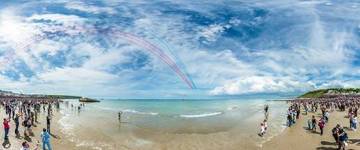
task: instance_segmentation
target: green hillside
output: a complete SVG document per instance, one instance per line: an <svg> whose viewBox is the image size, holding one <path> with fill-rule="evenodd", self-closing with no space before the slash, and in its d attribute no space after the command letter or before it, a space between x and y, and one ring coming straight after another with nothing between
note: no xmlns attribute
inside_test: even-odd
<svg viewBox="0 0 360 150"><path fill-rule="evenodd" d="M326 94L344 94L349 93L347 94L356 93L360 93L360 88L331 88L327 89L321 89L308 92L298 97L301 98L317 98L321 97Z"/></svg>

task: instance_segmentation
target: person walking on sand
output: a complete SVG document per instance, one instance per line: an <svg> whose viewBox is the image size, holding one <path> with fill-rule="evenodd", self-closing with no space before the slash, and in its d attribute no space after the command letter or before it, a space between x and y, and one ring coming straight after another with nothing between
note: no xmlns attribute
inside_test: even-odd
<svg viewBox="0 0 360 150"><path fill-rule="evenodd" d="M323 135L323 129L325 126L325 122L323 118L321 118L318 123L318 125L320 129L320 135Z"/></svg>
<svg viewBox="0 0 360 150"><path fill-rule="evenodd" d="M50 129L51 124L51 120L50 115L47 115L46 120L47 127L47 131L50 135L51 134Z"/></svg>
<svg viewBox="0 0 360 150"><path fill-rule="evenodd" d="M43 130L41 134L42 144L43 150L48 150L52 150L50 142L50 135L44 127ZM47 149L46 148L47 146Z"/></svg>
<svg viewBox="0 0 360 150"><path fill-rule="evenodd" d="M358 124L357 118L354 114L354 118L353 116L352 121L353 125L352 126L354 131L356 131L357 127L357 122Z"/></svg>
<svg viewBox="0 0 360 150"><path fill-rule="evenodd" d="M118 119L120 124L121 122L121 117L123 112L121 110L118 114Z"/></svg>
<svg viewBox="0 0 360 150"><path fill-rule="evenodd" d="M316 121L317 123L315 116L313 114L312 119L312 130L316 132Z"/></svg>
<svg viewBox="0 0 360 150"><path fill-rule="evenodd" d="M268 113L269 107L269 105L267 103L264 107L264 111L265 119L268 119L269 111Z"/></svg>
<svg viewBox="0 0 360 150"><path fill-rule="evenodd" d="M4 132L5 136L4 135L4 140L8 140L8 135L10 127L9 123L10 121L10 119L8 119L4 118L3 123L4 128Z"/></svg>
<svg viewBox="0 0 360 150"><path fill-rule="evenodd" d="M332 136L333 136L336 143L339 143L339 134L340 126L338 123L332 130Z"/></svg>
<svg viewBox="0 0 360 150"><path fill-rule="evenodd" d="M268 126L266 118L263 122L265 129L265 133L267 131L268 127Z"/></svg>
<svg viewBox="0 0 360 150"><path fill-rule="evenodd" d="M312 119L308 119L308 123L307 121L308 125L308 130L312 130L313 129L312 124Z"/></svg>
<svg viewBox="0 0 360 150"><path fill-rule="evenodd" d="M19 135L19 129L18 131L19 125L19 116L17 113L14 119L15 125L15 135Z"/></svg>
<svg viewBox="0 0 360 150"><path fill-rule="evenodd" d="M38 111L36 110L34 111L35 115L34 113L35 121L37 124L38 122Z"/></svg>
<svg viewBox="0 0 360 150"><path fill-rule="evenodd" d="M300 107L297 107L296 110L296 119L299 119L301 111L300 112Z"/></svg>
<svg viewBox="0 0 360 150"><path fill-rule="evenodd" d="M325 116L325 122L328 123L329 119L329 113L326 109L325 113L324 118Z"/></svg>
<svg viewBox="0 0 360 150"><path fill-rule="evenodd" d="M346 132L342 129L340 129L339 140L339 148L337 149L341 150L345 150L345 148L348 144L347 145L348 136Z"/></svg>
<svg viewBox="0 0 360 150"><path fill-rule="evenodd" d="M263 137L266 132L265 126L264 123L261 123L260 126L260 133L258 135L261 137Z"/></svg>

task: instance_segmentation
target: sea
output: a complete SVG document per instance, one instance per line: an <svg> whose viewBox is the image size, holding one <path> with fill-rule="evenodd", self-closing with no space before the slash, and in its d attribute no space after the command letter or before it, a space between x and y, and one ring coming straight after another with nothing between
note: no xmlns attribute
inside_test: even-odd
<svg viewBox="0 0 360 150"><path fill-rule="evenodd" d="M262 99L196 99L192 100L172 99L140 99L102 100L98 103L87 103L78 111L79 104L78 100L66 100L61 106L61 117L58 122L67 139L75 143L79 149L158 149L162 148L169 149L174 145L192 145L201 149L209 149L203 146L215 139L220 144L213 146L221 148L221 144L232 145L234 148L243 146L261 148L262 144L281 133L286 127L286 115L288 104L284 101L278 100ZM270 114L268 119L269 129L267 134L262 138L257 135L260 129L260 124L264 119L264 106L269 104L269 110ZM118 112L122 112L120 122L118 116Z"/></svg>

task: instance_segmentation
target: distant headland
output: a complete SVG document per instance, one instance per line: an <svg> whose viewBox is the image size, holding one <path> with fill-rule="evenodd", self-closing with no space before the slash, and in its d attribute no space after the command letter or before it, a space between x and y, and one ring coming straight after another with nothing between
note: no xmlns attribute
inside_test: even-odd
<svg viewBox="0 0 360 150"><path fill-rule="evenodd" d="M39 94L31 94L17 93L9 91L6 91L0 90L0 97L23 97L30 98L28 97L33 98L41 98L58 99L79 99L83 97L80 96L64 95L55 95Z"/></svg>
<svg viewBox="0 0 360 150"><path fill-rule="evenodd" d="M330 96L347 95L360 95L360 88L329 88L327 89L320 89L311 91L304 94L298 97L299 98L318 98Z"/></svg>

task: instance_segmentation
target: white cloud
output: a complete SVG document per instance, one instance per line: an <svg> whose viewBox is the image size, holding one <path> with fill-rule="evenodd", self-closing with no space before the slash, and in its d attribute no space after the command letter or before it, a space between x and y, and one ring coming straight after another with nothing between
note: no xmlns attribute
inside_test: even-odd
<svg viewBox="0 0 360 150"><path fill-rule="evenodd" d="M45 40L40 41L33 45L31 45L30 50L33 55L37 57L39 57L44 54L51 55L49 56L54 56L56 54L61 50L66 49L67 45L64 44L59 42L47 39L43 39Z"/></svg>
<svg viewBox="0 0 360 150"><path fill-rule="evenodd" d="M47 72L42 73L39 77L38 77L40 81L47 83L47 82L56 83L61 83L74 84L74 86L86 86L102 84L116 80L118 78L115 76L110 74L95 70L80 68L58 68Z"/></svg>
<svg viewBox="0 0 360 150"><path fill-rule="evenodd" d="M57 14L35 14L25 19L28 21L49 21L57 23L61 23L65 26L72 26L77 24L75 23L83 22L85 19L75 15L71 15Z"/></svg>
<svg viewBox="0 0 360 150"><path fill-rule="evenodd" d="M85 4L81 2L70 2L66 3L65 7L69 9L77 10L85 12L97 14L104 13L112 14L116 14L116 10L112 9L114 8L108 7L100 7L92 5Z"/></svg>
<svg viewBox="0 0 360 150"><path fill-rule="evenodd" d="M252 76L250 77L241 78L231 81L227 81L229 82L224 85L219 87L217 87L210 91L211 96L212 95L236 95L240 94L257 93L262 93L283 92L292 92L300 90L298 89L307 90L312 89L314 86L308 83L303 83L287 78L279 78L268 76L269 77L263 76Z"/></svg>
<svg viewBox="0 0 360 150"><path fill-rule="evenodd" d="M200 34L200 37L203 37L207 39L207 41L211 41L212 42L217 40L218 35L225 31L225 27L221 25L217 24L213 24L208 27L201 30L199 34Z"/></svg>
<svg viewBox="0 0 360 150"><path fill-rule="evenodd" d="M65 8L96 14L104 13L111 14L116 14L116 8L127 10L132 10L120 15L136 20L134 26L119 26L117 30L130 32L145 39L162 48L169 55L171 49L188 69L183 71L188 71L200 88L209 89L204 91L214 95L234 95L247 93L276 92L288 92L314 88L316 84L320 87L335 86L348 86L359 85L349 79L344 79L343 76L355 76L360 72L359 68L351 64L357 52L349 46L359 47L360 43L350 29L338 25L323 19L332 17L358 20L355 9L347 10L333 5L334 13L324 13L316 9L316 5L323 5L325 1L309 1L299 2L287 1L265 2L254 4L259 10L263 8L271 14L276 16L277 12L283 12L283 9L294 8L292 12L285 12L283 17L288 17L307 14L307 19L298 26L291 26L293 20L285 20L288 18L255 17L249 20L237 18L232 18L226 22L215 22L208 26L198 25L193 22L186 22L189 16L180 14L161 14L161 10L155 10L159 6L143 5L151 3L145 2L139 2L143 7L136 7L138 3L131 3L131 7L126 4L120 6L114 2L112 6L96 6L90 3L80 2L73 2L65 4ZM96 89L109 90L130 89L135 86L147 86L139 80L134 81L131 77L148 76L152 81L146 81L159 83L155 90L161 89L160 82L168 83L176 89L184 84L159 58L155 57L151 61L152 72L147 74L142 72L130 71L111 74L107 72L111 66L131 61L129 57L123 54L135 50L144 50L144 47L133 45L119 36L111 34L103 34L114 44L103 46L94 38L98 33L93 27L91 18L84 18L74 15L66 15L59 12L53 13L49 10L25 17L20 16L22 9L1 9L0 22L0 47L15 51L1 51L0 64L0 70L15 69L12 64L19 61L24 61L36 75L28 78L21 75L21 82L17 82L0 75L0 84L10 88L20 87L32 91L55 91L87 93L95 93ZM235 38L231 39L221 36L230 28L235 28L240 25L256 25L260 22L264 23L259 34L254 37L249 36L249 41L258 44L257 48L246 47L244 41ZM60 68L53 67L40 57L43 53L53 56L61 51L67 51L65 65ZM200 10L193 3L175 2L179 8L198 12L202 15L214 17L213 10L219 5L209 5ZM218 42L223 48L206 48L198 42L199 38L203 38L208 42ZM286 28L279 32L262 32L282 23L288 23L292 29ZM71 36L59 36L52 40L46 38L42 32L63 33ZM280 44L284 44L286 48L277 45L261 49L262 45L276 41L277 36L281 38ZM298 41L292 37L307 31L306 35ZM224 41L236 42L238 46L228 47ZM109 25L117 26L117 23L111 24L113 18L104 18ZM196 25L191 27L196 32L188 32L189 25ZM357 23L354 27L357 31L359 27ZM242 32L242 28L236 31ZM274 36L269 40L263 40ZM299 23L295 19L295 24ZM72 65L78 63L82 65ZM332 82L327 80L337 80ZM110 94L118 94L114 92Z"/></svg>

